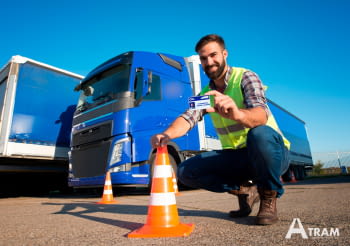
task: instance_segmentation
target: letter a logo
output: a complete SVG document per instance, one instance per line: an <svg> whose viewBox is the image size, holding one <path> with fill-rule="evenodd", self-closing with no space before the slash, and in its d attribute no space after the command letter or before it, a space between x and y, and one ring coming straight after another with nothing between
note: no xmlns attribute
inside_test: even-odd
<svg viewBox="0 0 350 246"><path fill-rule="evenodd" d="M290 226L286 236L285 238L288 239L290 239L292 234L301 234L302 238L304 239L308 239L308 237L305 231L299 218L294 218ZM296 228L294 227L296 222L298 223L298 228Z"/></svg>

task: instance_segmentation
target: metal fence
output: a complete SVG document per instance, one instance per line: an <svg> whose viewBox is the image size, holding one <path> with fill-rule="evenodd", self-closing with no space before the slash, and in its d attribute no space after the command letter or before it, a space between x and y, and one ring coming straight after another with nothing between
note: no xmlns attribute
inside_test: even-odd
<svg viewBox="0 0 350 246"><path fill-rule="evenodd" d="M350 167L350 151L340 152L341 151L337 151L335 152L318 152L312 153L313 160L314 164L316 164L320 162L323 164L322 168L340 167L343 166Z"/></svg>

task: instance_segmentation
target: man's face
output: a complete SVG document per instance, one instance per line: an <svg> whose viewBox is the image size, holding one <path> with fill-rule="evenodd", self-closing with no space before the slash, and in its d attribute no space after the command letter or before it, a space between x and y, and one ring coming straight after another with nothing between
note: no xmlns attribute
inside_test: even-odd
<svg viewBox="0 0 350 246"><path fill-rule="evenodd" d="M202 47L198 52L202 66L205 72L210 79L215 80L221 77L222 77L222 75L225 71L226 65L227 51L220 46L217 42L210 42Z"/></svg>

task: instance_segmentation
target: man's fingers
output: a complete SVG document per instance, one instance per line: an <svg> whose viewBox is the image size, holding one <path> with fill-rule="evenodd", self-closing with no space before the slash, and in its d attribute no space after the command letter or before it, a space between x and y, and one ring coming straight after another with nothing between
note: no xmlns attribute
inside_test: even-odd
<svg viewBox="0 0 350 246"><path fill-rule="evenodd" d="M209 95L218 96L223 95L223 94L215 90L212 90L206 93L205 94L205 95Z"/></svg>
<svg viewBox="0 0 350 246"><path fill-rule="evenodd" d="M210 95L214 96L214 107L213 107L206 109L206 112L211 113L215 112L226 118L229 118L230 114L232 114L233 111L235 107L237 107L231 97L230 97L215 90L212 90L204 94L206 95Z"/></svg>
<svg viewBox="0 0 350 246"><path fill-rule="evenodd" d="M211 107L209 108L207 108L206 111L208 113L212 113L216 112L215 108Z"/></svg>
<svg viewBox="0 0 350 246"><path fill-rule="evenodd" d="M162 147L166 146L168 141L164 138L162 139L161 139L160 143L160 147Z"/></svg>
<svg viewBox="0 0 350 246"><path fill-rule="evenodd" d="M156 148L159 144L159 138L158 140L157 136L152 136L151 140L151 144L153 148Z"/></svg>
<svg viewBox="0 0 350 246"><path fill-rule="evenodd" d="M162 134L158 134L153 136L151 142L151 144L153 148L162 147L166 145L168 144L166 143L168 143L170 139L168 135L163 133Z"/></svg>
<svg viewBox="0 0 350 246"><path fill-rule="evenodd" d="M156 134L158 135L154 135L151 139L151 144L153 148L156 148L162 145L162 140L165 136L161 134Z"/></svg>

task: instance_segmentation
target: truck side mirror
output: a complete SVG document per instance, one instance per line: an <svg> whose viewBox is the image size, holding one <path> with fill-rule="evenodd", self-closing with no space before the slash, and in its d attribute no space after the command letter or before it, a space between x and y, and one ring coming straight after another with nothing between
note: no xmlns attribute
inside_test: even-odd
<svg viewBox="0 0 350 246"><path fill-rule="evenodd" d="M152 77L153 77L152 72L142 68L136 68L136 75L134 84L135 98L137 100L137 104L139 104L142 100L145 97L151 93Z"/></svg>
<svg viewBox="0 0 350 246"><path fill-rule="evenodd" d="M143 70L143 75L142 80L143 84L142 89L143 87L142 92L142 97L144 97L150 94L151 93L152 77L152 71Z"/></svg>
<svg viewBox="0 0 350 246"><path fill-rule="evenodd" d="M83 91L85 96L89 96L93 95L94 89L93 87L89 86L87 86L87 87L83 89Z"/></svg>

